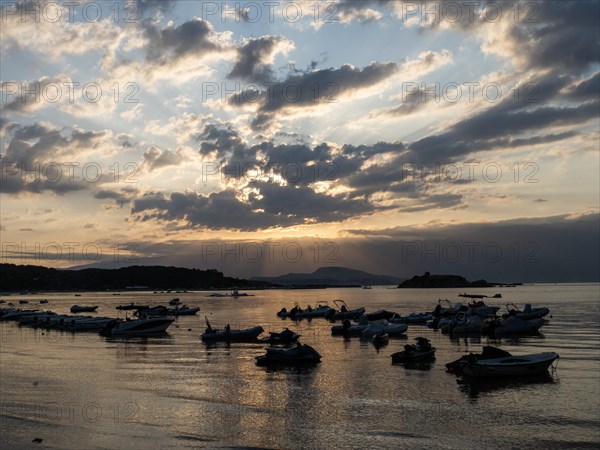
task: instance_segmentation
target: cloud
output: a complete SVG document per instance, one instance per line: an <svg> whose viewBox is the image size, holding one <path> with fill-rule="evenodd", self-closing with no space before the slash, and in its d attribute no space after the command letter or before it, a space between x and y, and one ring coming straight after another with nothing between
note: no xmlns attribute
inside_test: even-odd
<svg viewBox="0 0 600 450"><path fill-rule="evenodd" d="M271 66L275 57L278 53L287 54L294 48L293 44L286 38L282 36L271 36L267 35L259 38L245 40L242 45L237 48L236 62L227 76L229 78L238 78L246 81L255 82L260 82L271 81L273 77Z"/></svg>
<svg viewBox="0 0 600 450"><path fill-rule="evenodd" d="M174 152L167 150L162 150L152 145L143 155L142 166L150 172L154 171L158 169L170 166L177 166L188 160L188 158L182 149L178 149Z"/></svg>
<svg viewBox="0 0 600 450"><path fill-rule="evenodd" d="M279 83L270 86L264 90L249 88L229 98L229 104L236 107L257 106L257 114L252 123L253 128L259 130L268 128L277 114L307 108L314 108L327 103L335 103L342 97L352 96L359 91L374 87L394 75L399 68L398 64L391 62L374 62L363 68L357 68L349 64L344 65L339 68L319 69L291 76Z"/></svg>
<svg viewBox="0 0 600 450"><path fill-rule="evenodd" d="M2 161L4 169L2 184L2 193L9 194L15 194L28 192L37 193L48 191L59 194L86 189L90 186L89 182L74 176L75 167L79 167L83 165L80 161L88 155L110 147L110 138L112 133L106 130L100 131L88 131L77 128L68 131L58 129L46 124L38 123L16 128L3 156Z"/></svg>

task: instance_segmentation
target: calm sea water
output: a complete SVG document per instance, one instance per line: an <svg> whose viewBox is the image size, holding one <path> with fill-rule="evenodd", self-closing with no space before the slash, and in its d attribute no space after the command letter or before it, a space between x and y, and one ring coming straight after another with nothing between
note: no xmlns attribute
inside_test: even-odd
<svg viewBox="0 0 600 450"><path fill-rule="evenodd" d="M143 339L111 340L92 334L75 334L19 328L15 323L0 323L1 448L122 449L210 448L558 448L563 447L596 448L600 443L600 286L562 284L476 290L490 295L500 291L504 298L487 302L498 306L513 301L522 306L526 302L551 308L552 317L539 336L490 341L486 338L454 339L420 326L410 326L406 339L391 339L389 345L377 351L372 344L330 336L330 324L322 319L297 323L275 318L280 307L343 298L351 307L366 306L368 310L384 308L404 313L432 310L439 297L457 301L458 290L341 289L256 292L255 298L209 298L202 292L179 294L124 293L117 297L109 293L82 293L80 298L71 293L4 297L8 302L28 298L33 306L46 297L50 302L45 307L64 314L72 304L100 304L98 315L115 315L114 306L132 301L163 305L176 295L186 304L201 306L200 316L181 317L169 329L168 336ZM560 354L559 368L546 379L533 383L489 383L473 386L458 384L455 376L445 372L444 364L490 343L518 355L552 350ZM323 356L322 363L311 369L272 371L255 365L255 357L264 354L264 344L203 345L200 340L206 314L214 325L248 326L258 324L271 331L279 331L286 325L302 334L301 341L315 347ZM392 365L390 355L418 336L428 337L437 349L437 358L427 371Z"/></svg>

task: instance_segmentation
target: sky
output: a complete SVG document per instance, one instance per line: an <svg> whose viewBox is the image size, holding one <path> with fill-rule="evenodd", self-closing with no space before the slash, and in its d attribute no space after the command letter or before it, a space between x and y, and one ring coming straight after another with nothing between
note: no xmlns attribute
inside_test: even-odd
<svg viewBox="0 0 600 450"><path fill-rule="evenodd" d="M202 1L87 1L71 2L41 1L1 2L0 52L1 262L57 267L116 267L138 263L221 269L228 275L244 277L311 271L323 266L342 266L405 278L426 271L508 282L599 281L600 217L599 139L600 37L599 1L401 1L375 0L218 2Z"/></svg>

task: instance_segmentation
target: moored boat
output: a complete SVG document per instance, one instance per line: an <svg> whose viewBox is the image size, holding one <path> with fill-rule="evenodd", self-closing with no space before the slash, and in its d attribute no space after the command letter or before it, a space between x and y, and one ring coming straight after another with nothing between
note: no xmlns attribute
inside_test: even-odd
<svg viewBox="0 0 600 450"><path fill-rule="evenodd" d="M509 377L531 375L538 374L546 372L552 363L560 357L556 352L543 352L543 353L515 356L510 356L498 358L481 360L475 359L466 363L462 370L464 375L482 378L495 377Z"/></svg>
<svg viewBox="0 0 600 450"><path fill-rule="evenodd" d="M321 361L321 355L312 347L298 342L296 346L289 348L276 348L270 347L266 349L266 355L256 357L256 364L260 366L271 365L298 365L315 364Z"/></svg>
<svg viewBox="0 0 600 450"><path fill-rule="evenodd" d="M421 337L417 337L414 344L408 344L404 346L405 350L401 352L397 352L391 355L392 363L400 363L419 362L428 361L434 359L436 349L430 343L428 339Z"/></svg>
<svg viewBox="0 0 600 450"><path fill-rule="evenodd" d="M106 325L100 332L101 336L114 337L123 337L144 336L164 333L174 320L173 318L163 317L149 317L147 318L143 318L131 320L124 320L114 319L108 323Z"/></svg>
<svg viewBox="0 0 600 450"><path fill-rule="evenodd" d="M286 327L283 331L279 332L269 332L269 336L261 340L261 342L269 343L273 345L279 344L280 345L287 345L295 342L299 339L300 335L297 333L295 333L287 328Z"/></svg>
<svg viewBox="0 0 600 450"><path fill-rule="evenodd" d="M71 313L90 312L95 312L98 308L98 306L89 306L73 305L70 309Z"/></svg>
<svg viewBox="0 0 600 450"><path fill-rule="evenodd" d="M260 334L264 331L263 326L256 326L243 329L231 329L228 323L224 330L213 329L207 319L207 327L205 331L201 336L201 340L205 342L255 342Z"/></svg>

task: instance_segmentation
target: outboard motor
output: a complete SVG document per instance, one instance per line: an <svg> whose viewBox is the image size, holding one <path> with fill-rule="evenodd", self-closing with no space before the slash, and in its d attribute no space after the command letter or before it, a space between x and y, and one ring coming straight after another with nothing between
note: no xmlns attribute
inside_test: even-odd
<svg viewBox="0 0 600 450"><path fill-rule="evenodd" d="M115 328L118 322L117 320L112 320L106 324L99 333L102 336L108 337L111 335L111 331Z"/></svg>

